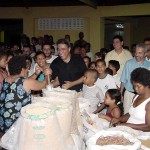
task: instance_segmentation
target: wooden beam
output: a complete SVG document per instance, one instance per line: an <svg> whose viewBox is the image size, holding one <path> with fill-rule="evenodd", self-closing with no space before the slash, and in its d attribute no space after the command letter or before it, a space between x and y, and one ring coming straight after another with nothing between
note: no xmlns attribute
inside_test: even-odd
<svg viewBox="0 0 150 150"><path fill-rule="evenodd" d="M87 5L95 9L97 8L97 4L95 0L80 0L78 1L82 2Z"/></svg>

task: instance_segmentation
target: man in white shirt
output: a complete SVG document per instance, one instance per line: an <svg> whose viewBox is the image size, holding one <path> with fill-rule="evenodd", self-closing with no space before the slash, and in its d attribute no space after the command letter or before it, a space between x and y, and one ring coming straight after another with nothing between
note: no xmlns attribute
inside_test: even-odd
<svg viewBox="0 0 150 150"><path fill-rule="evenodd" d="M45 54L47 63L51 64L56 57L57 59L57 56L53 55L52 54L51 45L48 43L44 43L42 46L42 50L44 53Z"/></svg>
<svg viewBox="0 0 150 150"><path fill-rule="evenodd" d="M119 35L117 35L113 37L113 42L114 50L113 50L106 54L105 61L106 61L106 65L108 66L108 62L111 60L114 60L119 61L120 67L119 71L118 72L118 73L120 76L123 70L123 68L127 60L132 59L132 57L131 53L127 50L123 49L123 38Z"/></svg>

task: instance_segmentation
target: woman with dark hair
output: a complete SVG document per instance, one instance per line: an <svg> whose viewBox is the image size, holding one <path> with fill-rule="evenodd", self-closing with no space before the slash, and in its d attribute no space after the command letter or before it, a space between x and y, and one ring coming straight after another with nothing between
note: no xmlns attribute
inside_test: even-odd
<svg viewBox="0 0 150 150"><path fill-rule="evenodd" d="M36 78L41 71L41 70L37 68L36 71L36 72L31 78L27 78L26 79L28 70L26 67L26 62L25 57L21 56L14 56L8 63L8 67L9 75L3 82L3 86L1 90L0 97L0 132L5 133L12 125L17 119L20 115L20 112L21 108L30 103L31 103L31 90L40 90L46 86L47 85L48 75L51 74L51 70L49 69L45 69L44 72L45 76L46 76L43 82L39 82L34 79L35 78Z"/></svg>
<svg viewBox="0 0 150 150"><path fill-rule="evenodd" d="M127 126L137 130L148 131L150 131L150 94L150 71L144 68L138 68L134 70L133 70L131 74L131 80L135 90L137 94L133 99L133 101L128 113L124 115L117 119L113 119L112 121L112 125L113 124L119 123L118 126L123 125L123 126Z"/></svg>

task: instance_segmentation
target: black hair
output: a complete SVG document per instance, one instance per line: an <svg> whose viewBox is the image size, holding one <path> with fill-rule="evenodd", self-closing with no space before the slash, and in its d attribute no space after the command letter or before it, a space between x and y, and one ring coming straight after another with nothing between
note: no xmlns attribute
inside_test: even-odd
<svg viewBox="0 0 150 150"><path fill-rule="evenodd" d="M24 45L23 44L23 48L30 48L30 45L26 45L28 44Z"/></svg>
<svg viewBox="0 0 150 150"><path fill-rule="evenodd" d="M88 62L91 62L91 58L88 56L84 56L83 59L86 58L90 61Z"/></svg>
<svg viewBox="0 0 150 150"><path fill-rule="evenodd" d="M38 55L42 55L46 58L45 54L43 53L45 52L40 51L36 53L35 58L36 60Z"/></svg>
<svg viewBox="0 0 150 150"><path fill-rule="evenodd" d="M10 50L9 50L6 52L8 57L10 56L14 57L14 53Z"/></svg>
<svg viewBox="0 0 150 150"><path fill-rule="evenodd" d="M113 41L115 39L119 39L122 43L123 39L122 36L118 35L116 35L113 37Z"/></svg>
<svg viewBox="0 0 150 150"><path fill-rule="evenodd" d="M96 52L95 55L96 56L100 57L99 58L99 59L103 59L104 61L105 57L105 54L102 52Z"/></svg>
<svg viewBox="0 0 150 150"><path fill-rule="evenodd" d="M66 47L71 47L69 42L65 39L59 39L57 42L57 46L59 44L64 44L68 46Z"/></svg>
<svg viewBox="0 0 150 150"><path fill-rule="evenodd" d="M106 66L106 64L105 60L101 59L98 59L95 63L97 67L97 64L101 62Z"/></svg>
<svg viewBox="0 0 150 150"><path fill-rule="evenodd" d="M144 39L144 43L146 41L150 41L150 37L147 37Z"/></svg>
<svg viewBox="0 0 150 150"><path fill-rule="evenodd" d="M114 60L110 60L109 63L110 64L116 69L116 73L120 68L120 64L119 61Z"/></svg>
<svg viewBox="0 0 150 150"><path fill-rule="evenodd" d="M90 68L93 63L95 66L95 62L93 60L91 63L90 61L89 68Z"/></svg>
<svg viewBox="0 0 150 150"><path fill-rule="evenodd" d="M106 73L110 75L113 75L113 71L109 68L107 67L105 70Z"/></svg>
<svg viewBox="0 0 150 150"><path fill-rule="evenodd" d="M115 104L120 108L121 114L122 116L123 114L123 103L121 101L121 92L117 89L108 89L107 92L110 97L110 98L115 100Z"/></svg>
<svg viewBox="0 0 150 150"><path fill-rule="evenodd" d="M131 72L131 79L132 83L134 80L134 82L139 83L146 87L147 85L149 89L150 87L150 71L144 68L137 68Z"/></svg>
<svg viewBox="0 0 150 150"><path fill-rule="evenodd" d="M42 44L42 50L45 45L49 45L51 49L51 44L48 42L46 42Z"/></svg>
<svg viewBox="0 0 150 150"><path fill-rule="evenodd" d="M5 56L7 56L7 54L4 50L0 50L0 59Z"/></svg>
<svg viewBox="0 0 150 150"><path fill-rule="evenodd" d="M36 37L32 37L31 40L33 40L37 42L38 42L38 39Z"/></svg>
<svg viewBox="0 0 150 150"><path fill-rule="evenodd" d="M12 57L8 63L8 68L10 75L16 75L20 74L23 68L25 69L26 68L26 64L25 57L23 56L14 56L13 59Z"/></svg>
<svg viewBox="0 0 150 150"><path fill-rule="evenodd" d="M31 56L27 55L25 55L25 60L29 60L32 64L32 60Z"/></svg>

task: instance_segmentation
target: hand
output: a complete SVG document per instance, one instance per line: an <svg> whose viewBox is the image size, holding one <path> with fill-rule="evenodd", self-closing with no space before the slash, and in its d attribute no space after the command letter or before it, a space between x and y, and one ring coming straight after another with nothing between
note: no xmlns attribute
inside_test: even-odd
<svg viewBox="0 0 150 150"><path fill-rule="evenodd" d="M72 87L72 85L70 81L63 81L66 83L62 85L62 88L65 89L70 89L68 88Z"/></svg>
<svg viewBox="0 0 150 150"><path fill-rule="evenodd" d="M44 75L52 75L52 70L49 68L45 68L47 69L44 69L43 73L44 71Z"/></svg>
<svg viewBox="0 0 150 150"><path fill-rule="evenodd" d="M38 75L39 75L42 70L42 68L38 66L36 66L35 70L35 74Z"/></svg>
<svg viewBox="0 0 150 150"><path fill-rule="evenodd" d="M112 118L111 122L111 126L118 124L120 122L119 118Z"/></svg>

